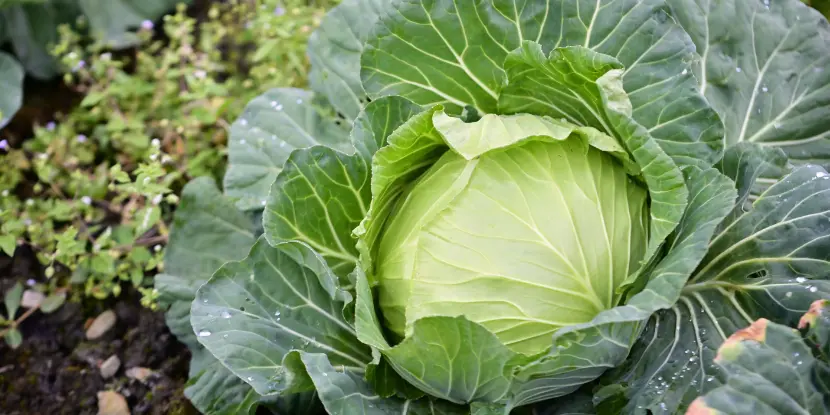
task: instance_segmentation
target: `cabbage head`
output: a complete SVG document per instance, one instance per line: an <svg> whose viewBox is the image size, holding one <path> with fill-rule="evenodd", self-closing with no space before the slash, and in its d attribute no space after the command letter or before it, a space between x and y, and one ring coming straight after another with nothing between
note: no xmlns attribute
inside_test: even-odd
<svg viewBox="0 0 830 415"><path fill-rule="evenodd" d="M621 295L618 289L639 267L647 248L648 222L647 190L613 155L593 146L589 139L597 139L622 154L624 150L613 139L597 131L582 131L574 126L544 117L523 115L503 117L488 115L476 123L464 124L438 112L439 131L454 141L462 153L451 148L400 194L384 226L373 265L378 285L378 300L386 328L403 339L407 328L422 317L462 315L492 332L513 351L531 355L549 349L551 335L560 328L588 322L600 312L618 305Z"/></svg>

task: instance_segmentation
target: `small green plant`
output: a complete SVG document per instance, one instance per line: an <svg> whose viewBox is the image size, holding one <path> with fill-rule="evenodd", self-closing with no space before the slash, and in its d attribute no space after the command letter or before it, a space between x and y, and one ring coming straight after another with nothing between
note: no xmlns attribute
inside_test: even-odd
<svg viewBox="0 0 830 415"><path fill-rule="evenodd" d="M65 69L64 81L85 97L77 108L45 125L36 127L33 137L14 149L5 140L0 143L0 249L11 257L21 244L32 248L42 266L47 283L37 286L47 296L58 293L99 298L119 295L125 282L143 292L143 304L154 309L157 295L148 276L160 271L171 220L183 183L201 175L223 176L228 127L251 98L274 86L303 86L306 80L305 42L325 11L323 3L310 5L305 1L249 0L212 5L204 19L189 17L183 4L158 27L146 20L135 34L141 45L129 53L111 53L106 42L90 42L81 29L60 27L60 41L52 50ZM13 311L3 323L10 327L5 336L17 336ZM157 40L156 31L163 31L165 40Z"/></svg>

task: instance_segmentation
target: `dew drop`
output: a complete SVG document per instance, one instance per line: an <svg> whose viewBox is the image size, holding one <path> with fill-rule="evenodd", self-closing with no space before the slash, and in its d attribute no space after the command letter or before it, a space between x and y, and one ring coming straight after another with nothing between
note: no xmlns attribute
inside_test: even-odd
<svg viewBox="0 0 830 415"><path fill-rule="evenodd" d="M793 296L791 295L794 293L790 292L786 292L785 295L785 297L789 298Z"/></svg>
<svg viewBox="0 0 830 415"><path fill-rule="evenodd" d="M246 140L245 139L241 139L240 142L240 144L246 144Z"/></svg>
<svg viewBox="0 0 830 415"><path fill-rule="evenodd" d="M247 126L248 124L248 123L247 119L243 119L245 118L241 119L239 120L241 121L239 121L242 126Z"/></svg>
<svg viewBox="0 0 830 415"><path fill-rule="evenodd" d="M802 283L806 282L807 279L803 277L797 277L795 282Z"/></svg>
<svg viewBox="0 0 830 415"><path fill-rule="evenodd" d="M828 175L828 173L824 172L817 172L816 175L817 178L821 178L829 176Z"/></svg>
<svg viewBox="0 0 830 415"><path fill-rule="evenodd" d="M768 87L764 86L762 88L763 93L764 92L768 92Z"/></svg>
<svg viewBox="0 0 830 415"><path fill-rule="evenodd" d="M742 70L740 67L736 67L735 71L739 73L743 71Z"/></svg>
<svg viewBox="0 0 830 415"><path fill-rule="evenodd" d="M222 311L220 314L221 317L227 319L231 318L231 314L227 311Z"/></svg>
<svg viewBox="0 0 830 415"><path fill-rule="evenodd" d="M697 359L697 357L695 356L691 356L693 357L690 357L689 361L691 362L695 362Z"/></svg>
<svg viewBox="0 0 830 415"><path fill-rule="evenodd" d="M278 310L273 314L277 317L279 317L281 314L282 313Z"/></svg>
<svg viewBox="0 0 830 415"><path fill-rule="evenodd" d="M688 69L683 69L681 73L681 75L686 75L688 73Z"/></svg>
<svg viewBox="0 0 830 415"><path fill-rule="evenodd" d="M298 104L302 104L303 102L303 100L301 99L297 99L296 102Z"/></svg>
<svg viewBox="0 0 830 415"><path fill-rule="evenodd" d="M198 332L198 337L207 337L211 335L212 334L210 331L206 330L202 330Z"/></svg>
<svg viewBox="0 0 830 415"><path fill-rule="evenodd" d="M247 376L247 380L250 381L248 382L253 381L253 378L249 376L248 378Z"/></svg>
<svg viewBox="0 0 830 415"><path fill-rule="evenodd" d="M809 288L809 291L814 293L818 291L817 287L813 286Z"/></svg>
<svg viewBox="0 0 830 415"><path fill-rule="evenodd" d="M714 377L712 376L708 376L710 377L707 377L706 381L708 382L712 382L714 379Z"/></svg>
<svg viewBox="0 0 830 415"><path fill-rule="evenodd" d="M793 357L797 357L801 355L799 354L801 353L795 352L793 353Z"/></svg>
<svg viewBox="0 0 830 415"><path fill-rule="evenodd" d="M324 377L328 377L328 374L324 372L323 375Z"/></svg>
<svg viewBox="0 0 830 415"><path fill-rule="evenodd" d="M281 111L283 110L283 106L280 104L273 108L277 111Z"/></svg>
<svg viewBox="0 0 830 415"><path fill-rule="evenodd" d="M224 338L228 338L228 334L224 334L223 337Z"/></svg>

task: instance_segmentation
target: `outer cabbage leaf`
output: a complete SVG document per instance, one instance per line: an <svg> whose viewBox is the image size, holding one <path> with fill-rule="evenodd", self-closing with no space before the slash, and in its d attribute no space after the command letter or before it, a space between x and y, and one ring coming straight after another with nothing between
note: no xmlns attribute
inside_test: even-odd
<svg viewBox="0 0 830 415"><path fill-rule="evenodd" d="M815 376L817 371L826 372L830 367L827 362L816 359L812 354L809 346L795 329L760 318L748 327L733 334L719 347L714 362L723 369L726 379L725 383L695 400L687 411L688 415L705 414L744 414L749 413L763 415L804 414L830 414L830 399L823 395L822 379ZM813 306L816 313L827 313L826 300L817 300Z"/></svg>
<svg viewBox="0 0 830 415"><path fill-rule="evenodd" d="M0 52L0 88L4 91L0 99L0 129L9 122L20 107L22 103L22 85L24 73L19 64L8 54Z"/></svg>
<svg viewBox="0 0 830 415"><path fill-rule="evenodd" d="M749 203L752 185L759 172L772 166L779 167L786 161L780 150L762 149L753 145L742 145L729 149L718 167L725 174L733 178L740 192L733 208L708 244L706 256L683 288L681 298L670 308L654 314L624 365L608 374L602 381L609 386L599 393L600 400L623 397L629 402L622 411L626 413L674 413L686 407L700 393L705 393L724 382L722 371L712 363L716 351L731 333L762 317L781 324L794 325L810 302L830 295L830 262L828 256L830 241L826 236L830 227L830 176L819 166L805 166L797 169L770 187L754 201Z"/></svg>
<svg viewBox="0 0 830 415"><path fill-rule="evenodd" d="M293 151L272 186L263 220L266 236L271 244L298 239L308 244L323 256L338 276L344 277L356 266L358 253L351 232L366 215L371 196L369 182L371 158L375 150L393 130L419 110L415 105L401 98L389 97L370 103L357 119L352 138L358 151L348 154L323 146L319 146Z"/></svg>
<svg viewBox="0 0 830 415"><path fill-rule="evenodd" d="M747 141L780 148L794 161L819 163L830 168L830 128L827 121L830 116L830 49L830 27L824 17L798 0L703 1L697 0L668 0L675 18L691 36L701 57L695 64L694 72L707 99L720 115L726 127L726 143L731 144Z"/></svg>
<svg viewBox="0 0 830 415"><path fill-rule="evenodd" d="M597 412L593 404L593 395L589 384L582 388L577 391L570 394L565 397L540 403L532 406L532 415L595 415Z"/></svg>
<svg viewBox="0 0 830 415"><path fill-rule="evenodd" d="M192 306L191 321L200 342L238 376L248 382L261 395L302 392L310 389L309 380L288 360L291 349L328 354L333 364L344 370L362 373L371 357L367 348L357 341L354 330L346 320L343 310L351 301L351 295L340 288L337 279L320 256L305 244L298 242L285 242L272 247L262 237L253 247L244 261L228 263L218 270L211 279L200 288Z"/></svg>
<svg viewBox="0 0 830 415"><path fill-rule="evenodd" d="M181 202L176 212L164 259L165 273L155 276L155 287L159 290L161 303L169 306L166 315L167 325L180 341L188 345L193 355L190 364L190 379L184 393L203 414L249 413L261 402L259 394L228 370L197 342L190 323L190 307L198 288L209 279L211 274L227 261L243 258L255 240L253 224L249 218L235 209L231 202L223 198L212 179L204 177L195 179L186 185L181 194Z"/></svg>
<svg viewBox="0 0 830 415"><path fill-rule="evenodd" d="M229 140L229 165L224 178L225 194L238 199L237 206L242 210L260 209L265 206L269 191L293 149L323 146L347 153L353 149L348 138L348 130L326 110L313 103L313 93L291 88L279 88L270 90L248 103L242 115L232 124Z"/></svg>
<svg viewBox="0 0 830 415"><path fill-rule="evenodd" d="M145 20L153 20L170 10L178 3L189 3L189 0L182 1L178 0L76 0L81 10L86 17L92 35L104 41L109 47L118 48L124 48L136 45L140 40L131 30L137 28Z"/></svg>
<svg viewBox="0 0 830 415"><path fill-rule="evenodd" d="M467 410L425 399L415 401L382 397L373 392L362 376L372 359L368 347L357 340L344 312L351 300L351 295L339 287L337 278L319 255L306 245L299 242L285 242L272 247L263 238L256 243L245 260L225 264L198 292L192 308L192 323L197 329L198 340L225 366L260 393L273 396L301 393L314 390L328 413L340 413L376 415L409 414L464 414Z"/></svg>
<svg viewBox="0 0 830 415"><path fill-rule="evenodd" d="M4 27L7 38L15 55L20 61L26 72L39 79L47 79L57 74L58 70L57 64L48 52L48 45L59 41L56 29L60 24L70 23L76 18L80 12L76 4L69 2L32 3L13 6L0 10L0 27Z"/></svg>
<svg viewBox="0 0 830 415"><path fill-rule="evenodd" d="M89 25L89 32L99 40L114 48L123 48L133 46L138 42L138 37L129 31L137 27L145 20L154 20L180 2L189 3L188 0L61 0L59 1L37 1L17 2L22 4L11 5L0 10L0 28L4 27L12 48L28 73L40 79L47 79L59 73L59 66L49 52L49 48L58 41L57 27L62 24L73 24L79 15L84 15Z"/></svg>
<svg viewBox="0 0 830 415"><path fill-rule="evenodd" d="M168 326L180 341L192 347L199 345L194 335L190 322L190 305L195 297L196 290L209 279L212 274L227 261L237 260L245 257L256 240L254 232L254 223L246 215L234 208L231 202L223 197L213 180L207 177L201 177L189 182L184 188L181 194L181 201L174 217L171 233L165 252L164 265L164 272L155 277L155 286L160 292L160 301L170 306L166 316Z"/></svg>
<svg viewBox="0 0 830 415"><path fill-rule="evenodd" d="M722 128L716 114L699 94L691 69L691 62L695 56L693 43L681 28L668 17L663 0L652 0L539 2L524 0L480 0L464 2L448 0L394 0L387 16L383 16L368 40L361 62L363 83L370 96L397 95L406 97L421 105L444 104L450 113L459 114L464 107L474 108L478 113L504 113L498 100L507 80L503 67L505 57L525 41L534 41L549 49L568 46L580 46L614 57L625 66L624 89L633 104L633 119L644 126L671 157L681 164L706 164L716 161L722 147Z"/></svg>
<svg viewBox="0 0 830 415"><path fill-rule="evenodd" d="M189 372L189 379L184 394L202 414L252 414L261 398L250 386L243 382L220 363L210 352L203 348L191 348L192 355Z"/></svg>
<svg viewBox="0 0 830 415"><path fill-rule="evenodd" d="M414 400L392 399L384 399L377 395L360 376L353 373L339 371L332 367L325 355L319 354L301 353L301 358L329 414L382 415L463 415L470 413L467 408L428 398Z"/></svg>
<svg viewBox="0 0 830 415"><path fill-rule="evenodd" d="M388 0L345 0L326 14L317 30L311 35L308 45L308 54L312 67L309 76L311 87L314 91L326 97L329 104L350 124L368 101L360 79L360 56L369 32L378 18L388 6Z"/></svg>

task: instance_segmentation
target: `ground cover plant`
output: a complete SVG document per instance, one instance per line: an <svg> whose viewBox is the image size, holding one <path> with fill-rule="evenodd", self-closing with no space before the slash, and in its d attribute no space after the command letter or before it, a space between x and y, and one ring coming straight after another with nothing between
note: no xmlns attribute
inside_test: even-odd
<svg viewBox="0 0 830 415"><path fill-rule="evenodd" d="M307 62L303 59L305 42L324 12L322 3L259 1L255 2L218 4L205 9L204 18L189 17L183 4L156 27L152 21L144 21L138 31L130 34L140 43L135 54L113 54L107 41L91 41L84 31L62 25L58 44L51 45L54 55L67 71L63 78L72 91L84 97L77 108L35 127L32 139L24 141L9 132L0 143L0 250L11 258L20 246L34 251L43 268L44 280L30 279L27 289L43 293L47 299L40 311L52 312L69 297L92 297L100 299L121 295L123 282L143 292L145 306L156 307L151 276L159 270L172 215L182 185L193 177L209 174L222 177L227 127L239 114L247 101L275 85L304 85ZM0 319L0 335L16 348L21 341L18 327L25 314L12 312ZM9 298L19 302L26 277L10 290ZM158 39L161 32L168 40Z"/></svg>
<svg viewBox="0 0 830 415"><path fill-rule="evenodd" d="M280 413L374 414L637 413L826 413L830 411L826 343L788 329L823 314L830 294L830 152L830 28L822 15L799 1L581 1L485 0L479 1L347 0L327 14L309 42L311 90L275 89L253 100L231 128L228 167L221 192L210 178L195 179L184 189L164 260L166 271L155 279L171 330L195 352L189 396L212 399L203 412L225 413L259 406Z"/></svg>

